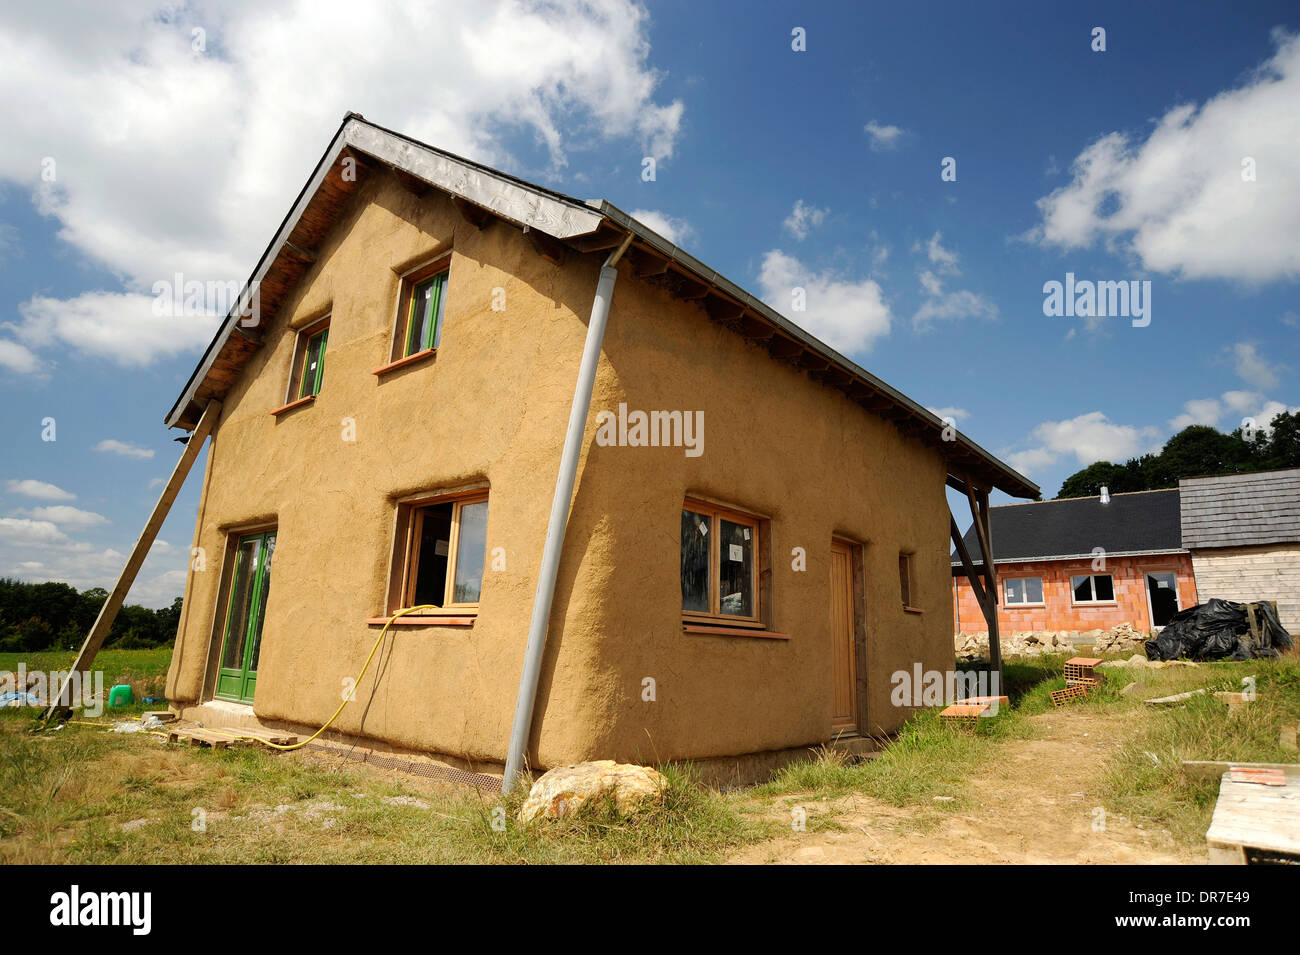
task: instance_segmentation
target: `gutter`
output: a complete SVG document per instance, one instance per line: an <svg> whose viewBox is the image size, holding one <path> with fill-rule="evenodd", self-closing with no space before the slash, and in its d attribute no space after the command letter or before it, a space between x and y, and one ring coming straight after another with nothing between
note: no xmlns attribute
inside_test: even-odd
<svg viewBox="0 0 1300 955"><path fill-rule="evenodd" d="M502 788L503 795L511 792L524 768L524 758L531 732L550 615L582 443L590 408L595 379L614 288L618 275L616 266L633 239L630 231L619 247L609 256L601 270L594 298L559 468L531 618L509 744Z"/></svg>

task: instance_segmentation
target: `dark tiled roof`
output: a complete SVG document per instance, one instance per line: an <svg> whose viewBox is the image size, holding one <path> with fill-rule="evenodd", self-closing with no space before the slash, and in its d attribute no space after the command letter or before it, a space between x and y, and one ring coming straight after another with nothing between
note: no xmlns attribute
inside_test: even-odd
<svg viewBox="0 0 1300 955"><path fill-rule="evenodd" d="M1091 556L1094 548L1102 548L1110 555L1138 552L1181 550L1180 492L1176 489L1111 495L1109 503L1103 505L1098 497L1064 499L991 508L992 542L995 562ZM980 563L978 543L973 525L963 537L973 562ZM952 557L954 566L961 567L961 563L954 550Z"/></svg>

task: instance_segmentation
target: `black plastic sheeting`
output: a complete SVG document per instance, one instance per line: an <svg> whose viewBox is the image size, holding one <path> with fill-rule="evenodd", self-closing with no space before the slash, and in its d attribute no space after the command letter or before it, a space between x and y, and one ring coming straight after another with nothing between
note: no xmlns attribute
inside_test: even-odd
<svg viewBox="0 0 1300 955"><path fill-rule="evenodd" d="M1240 660L1278 656L1280 651L1289 650L1293 645L1292 637L1282 626L1271 603L1257 602L1249 605L1255 612L1259 625L1258 638L1250 632L1246 604L1215 598L1203 603L1176 613L1158 635L1145 643L1146 656L1151 660L1189 659L1198 661L1227 659Z"/></svg>

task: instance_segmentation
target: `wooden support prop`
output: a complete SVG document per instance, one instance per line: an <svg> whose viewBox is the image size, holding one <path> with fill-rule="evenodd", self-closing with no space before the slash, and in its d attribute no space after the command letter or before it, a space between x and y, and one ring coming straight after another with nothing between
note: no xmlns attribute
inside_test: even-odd
<svg viewBox="0 0 1300 955"><path fill-rule="evenodd" d="M478 230L482 230L490 222L492 215L486 210L470 202L459 196L452 196L452 204L462 219Z"/></svg>
<svg viewBox="0 0 1300 955"><path fill-rule="evenodd" d="M679 280L671 293L676 297L687 301L700 300L709 296L712 290L708 285L689 278L682 273L675 273Z"/></svg>
<svg viewBox="0 0 1300 955"><path fill-rule="evenodd" d="M564 246L552 237L528 226L524 226L523 231L534 249L540 257L554 265L562 264L564 256Z"/></svg>
<svg viewBox="0 0 1300 955"><path fill-rule="evenodd" d="M998 602L996 576L991 539L991 524L989 512L987 490L976 487L969 474L960 474L959 478L965 486L965 490L982 557L986 599L982 606L988 627L991 669L1001 674L1001 657L997 610Z"/></svg>
<svg viewBox="0 0 1300 955"><path fill-rule="evenodd" d="M987 619L987 597L979 576L974 567L955 519L950 511L950 534L976 597Z"/></svg>
<svg viewBox="0 0 1300 955"><path fill-rule="evenodd" d="M52 696L45 714L46 720L71 704L65 699L74 674L88 672L114 621L175 499L203 445L217 422L221 411L221 402L213 400L207 404L158 500L133 548L117 581L101 608L64 682Z"/></svg>

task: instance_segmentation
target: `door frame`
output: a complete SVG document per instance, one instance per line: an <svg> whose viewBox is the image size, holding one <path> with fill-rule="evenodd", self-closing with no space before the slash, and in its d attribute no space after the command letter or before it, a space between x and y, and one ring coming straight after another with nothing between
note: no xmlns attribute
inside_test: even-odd
<svg viewBox="0 0 1300 955"><path fill-rule="evenodd" d="M247 706L253 705L252 692L245 699L243 695L250 675L247 670L251 617L245 627L245 653L239 698L220 693L220 684L223 673L222 660L230 624L230 614L239 567L240 548L246 541L256 538L261 540L257 551L260 556L265 552L265 540L269 536L278 538L278 527L274 522L255 526L226 530L227 542L214 610L213 626L209 644L210 658L207 667L205 698ZM260 605L261 587L266 586L265 561L261 562L253 583L254 592L250 596L250 606L256 608ZM259 632L265 624L265 609L258 624ZM254 694L256 683L256 671L252 671Z"/></svg>
<svg viewBox="0 0 1300 955"><path fill-rule="evenodd" d="M1177 612L1181 610L1181 600L1178 587L1179 577L1176 569L1168 568L1141 568L1142 579L1145 599L1148 612L1148 622L1153 634L1157 629L1154 619L1154 613L1151 598L1151 592L1147 580L1150 575L1157 574L1170 574L1173 578L1173 593Z"/></svg>
<svg viewBox="0 0 1300 955"><path fill-rule="evenodd" d="M855 719L853 728L830 726L831 739L867 735L868 718L868 703L867 682L868 664L865 605L865 545L844 535L834 534L831 540L831 550L842 548L848 551L851 595L853 669ZM827 607L829 615L829 601Z"/></svg>

